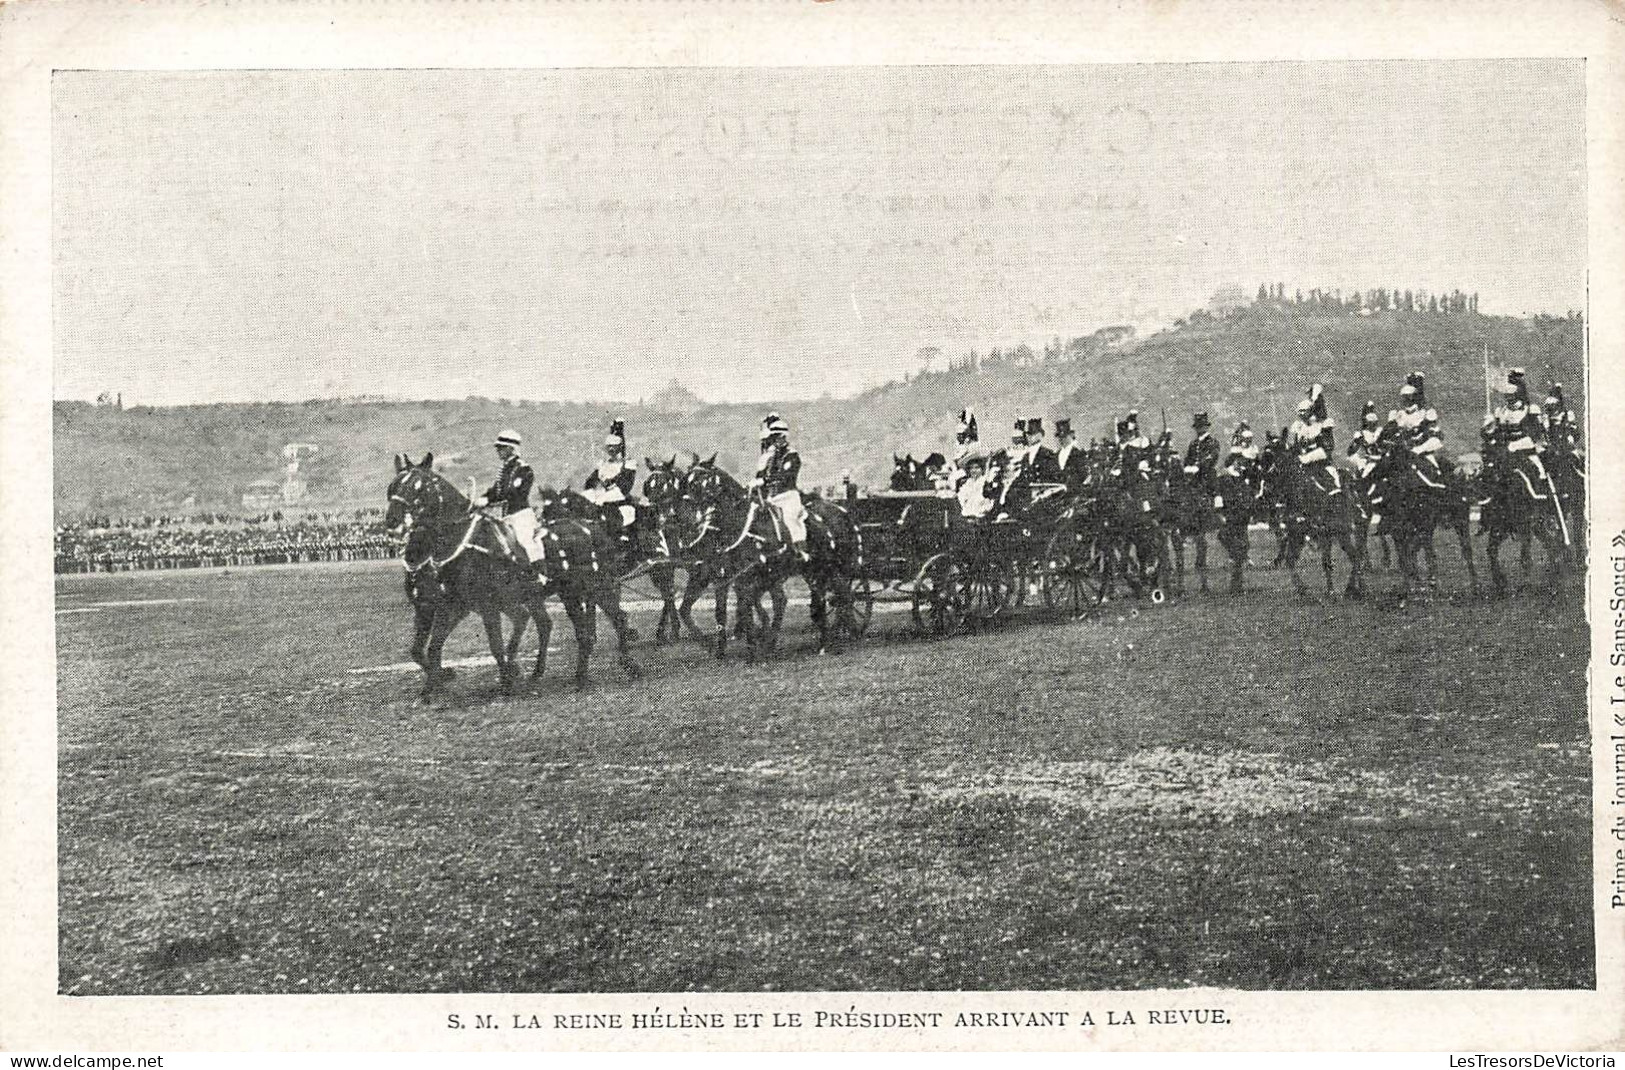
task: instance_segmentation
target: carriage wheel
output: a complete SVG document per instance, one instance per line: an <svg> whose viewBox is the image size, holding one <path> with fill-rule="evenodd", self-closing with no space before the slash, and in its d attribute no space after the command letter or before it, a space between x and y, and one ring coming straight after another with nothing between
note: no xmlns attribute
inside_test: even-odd
<svg viewBox="0 0 1625 1070"><path fill-rule="evenodd" d="M970 573L961 574L958 584L959 594L967 615L980 621L991 621L1010 609L1015 587L1016 571L1014 564L1007 562L1001 566L995 565Z"/></svg>
<svg viewBox="0 0 1625 1070"><path fill-rule="evenodd" d="M958 575L951 561L944 555L930 560L924 565L915 581L911 606L914 628L917 634L949 635L958 631L964 619L964 609L958 588Z"/></svg>
<svg viewBox="0 0 1625 1070"><path fill-rule="evenodd" d="M852 581L849 589L852 609L853 637L860 638L867 634L872 617L875 601L875 595L873 586L867 577L857 577Z"/></svg>
<svg viewBox="0 0 1625 1070"><path fill-rule="evenodd" d="M1043 578L1045 605L1052 610L1064 610L1069 616L1076 617L1100 604L1104 591L1107 561L1106 552L1098 540L1091 540L1076 532L1062 532L1052 538L1046 549Z"/></svg>

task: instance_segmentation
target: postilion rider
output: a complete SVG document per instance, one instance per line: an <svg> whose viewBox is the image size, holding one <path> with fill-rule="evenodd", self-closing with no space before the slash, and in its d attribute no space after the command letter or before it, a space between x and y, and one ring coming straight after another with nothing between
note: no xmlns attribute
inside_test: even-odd
<svg viewBox="0 0 1625 1070"><path fill-rule="evenodd" d="M760 491L764 499L773 509L783 524L795 553L805 562L809 559L807 547L806 508L797 487L801 458L789 444L788 426L777 413L770 413L764 420L760 434L761 451L752 488Z"/></svg>
<svg viewBox="0 0 1625 1070"><path fill-rule="evenodd" d="M515 430L505 429L495 438L494 447L502 467L496 479L488 490L473 502L474 507L495 514L513 535L528 562L538 559L542 554L535 542L536 518L529 499L534 479L533 469L520 458L521 435Z"/></svg>

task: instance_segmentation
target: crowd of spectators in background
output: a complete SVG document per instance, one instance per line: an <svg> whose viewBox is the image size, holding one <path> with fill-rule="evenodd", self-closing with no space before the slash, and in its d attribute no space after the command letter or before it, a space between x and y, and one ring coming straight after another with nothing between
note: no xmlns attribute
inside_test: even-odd
<svg viewBox="0 0 1625 1070"><path fill-rule="evenodd" d="M187 516L162 515L131 518L88 517L56 527L54 553L56 573L71 573L259 565L392 558L399 554L399 542L385 531L381 510L367 509L352 512L309 513L294 518L276 512L245 518L216 513Z"/></svg>

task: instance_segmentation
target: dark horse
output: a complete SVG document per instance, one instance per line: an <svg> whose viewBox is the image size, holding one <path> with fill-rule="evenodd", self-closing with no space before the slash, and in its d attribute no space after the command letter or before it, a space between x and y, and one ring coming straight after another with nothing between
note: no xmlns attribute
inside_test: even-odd
<svg viewBox="0 0 1625 1070"><path fill-rule="evenodd" d="M675 574L681 563L672 558L670 531L671 505L681 493L683 474L676 469L675 457L659 464L646 458L645 462L650 471L643 488L644 503L637 504L636 522L616 542L615 571L621 580L645 574L662 601L662 610L653 635L657 646L681 638L681 624L686 622L695 637L704 639L704 634L692 620L691 608L710 581L703 571L690 567L681 606L677 603ZM597 522L609 529L605 508L572 489L559 490L548 487L536 491L538 517L545 522L566 518Z"/></svg>
<svg viewBox="0 0 1625 1070"><path fill-rule="evenodd" d="M536 621L540 646L532 679L542 675L551 625L544 602L552 595L561 599L574 627L577 646L576 684L584 688L588 681L588 663L596 638L595 607L605 610L617 632L619 663L631 678L641 674L627 647L633 634L619 603L619 589L611 567L612 547L600 526L571 519L537 530L545 554L531 564L501 521L471 510L469 501L447 480L432 470L433 453L415 465L400 455L395 458L396 474L389 486L385 525L391 530L408 532L408 552L424 554L416 563L408 556L408 595L413 599L416 630L411 655L425 670L423 693L428 698L448 675L440 662L444 642L470 612L481 616L506 694L512 692L516 682L518 649L528 620ZM503 617L513 623L512 636L504 642Z"/></svg>
<svg viewBox="0 0 1625 1070"><path fill-rule="evenodd" d="M751 491L713 463L704 463L689 471L685 494L696 510L697 536L681 553L694 553L711 564L716 588L716 653L720 659L726 652L726 590L731 585L737 592L749 659L754 660L774 646L782 616L784 580L799 573L809 586L809 610L818 632L820 653L839 649L840 632L854 638L858 635L850 587L861 566L862 542L857 526L842 507L816 498L806 501L808 560L803 561L791 549L778 518L759 492ZM776 608L772 622L764 625L760 602L763 594L771 594ZM828 602L834 600L838 627L830 627Z"/></svg>
<svg viewBox="0 0 1625 1070"><path fill-rule="evenodd" d="M1158 485L1156 509L1158 520L1167 538L1174 565L1174 590L1177 595L1184 595L1185 541L1192 541L1195 546L1194 566L1202 593L1208 593L1208 534L1219 526L1212 493L1175 458L1153 469L1153 482Z"/></svg>
<svg viewBox="0 0 1625 1070"><path fill-rule="evenodd" d="M1508 451L1503 435L1485 453L1486 466L1479 476L1485 497L1482 506L1482 525L1488 537L1486 550L1495 592L1504 595L1508 585L1498 557L1501 544L1509 538L1527 540L1532 536L1541 542L1547 558L1547 586L1554 590L1561 573L1562 561L1575 542L1574 523L1563 509L1563 497L1542 458L1532 450Z"/></svg>
<svg viewBox="0 0 1625 1070"><path fill-rule="evenodd" d="M1266 488L1273 482L1279 487L1279 496L1284 505L1286 539L1285 560L1298 594L1306 594L1308 589L1297 570L1298 561L1306 544L1313 538L1320 548L1327 597L1333 594L1333 545L1340 546L1350 563L1350 572L1345 589L1347 597L1358 598L1364 594L1362 549L1355 532L1362 520L1351 496L1335 471L1328 465L1318 478L1312 469L1320 466L1305 465L1287 454L1277 458L1266 478Z"/></svg>
<svg viewBox="0 0 1625 1070"><path fill-rule="evenodd" d="M1382 530L1392 539L1401 575L1400 601L1404 601L1414 589L1421 587L1421 575L1416 558L1420 552L1428 561L1428 586L1435 586L1437 561L1433 543L1435 530L1445 526L1456 534L1474 595L1478 595L1478 580L1471 536L1471 501L1461 478L1454 471L1446 473L1425 458L1413 454L1400 443L1389 443L1371 473L1371 484L1376 488L1371 497L1382 518Z"/></svg>

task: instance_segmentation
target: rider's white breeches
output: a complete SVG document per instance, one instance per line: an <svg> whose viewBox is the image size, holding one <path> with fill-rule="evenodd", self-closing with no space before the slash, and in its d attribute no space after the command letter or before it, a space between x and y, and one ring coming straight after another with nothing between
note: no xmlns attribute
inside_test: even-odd
<svg viewBox="0 0 1625 1070"><path fill-rule="evenodd" d="M807 538L805 505L798 491L790 490L769 498L769 504L775 508L783 521L792 542L805 542Z"/></svg>

